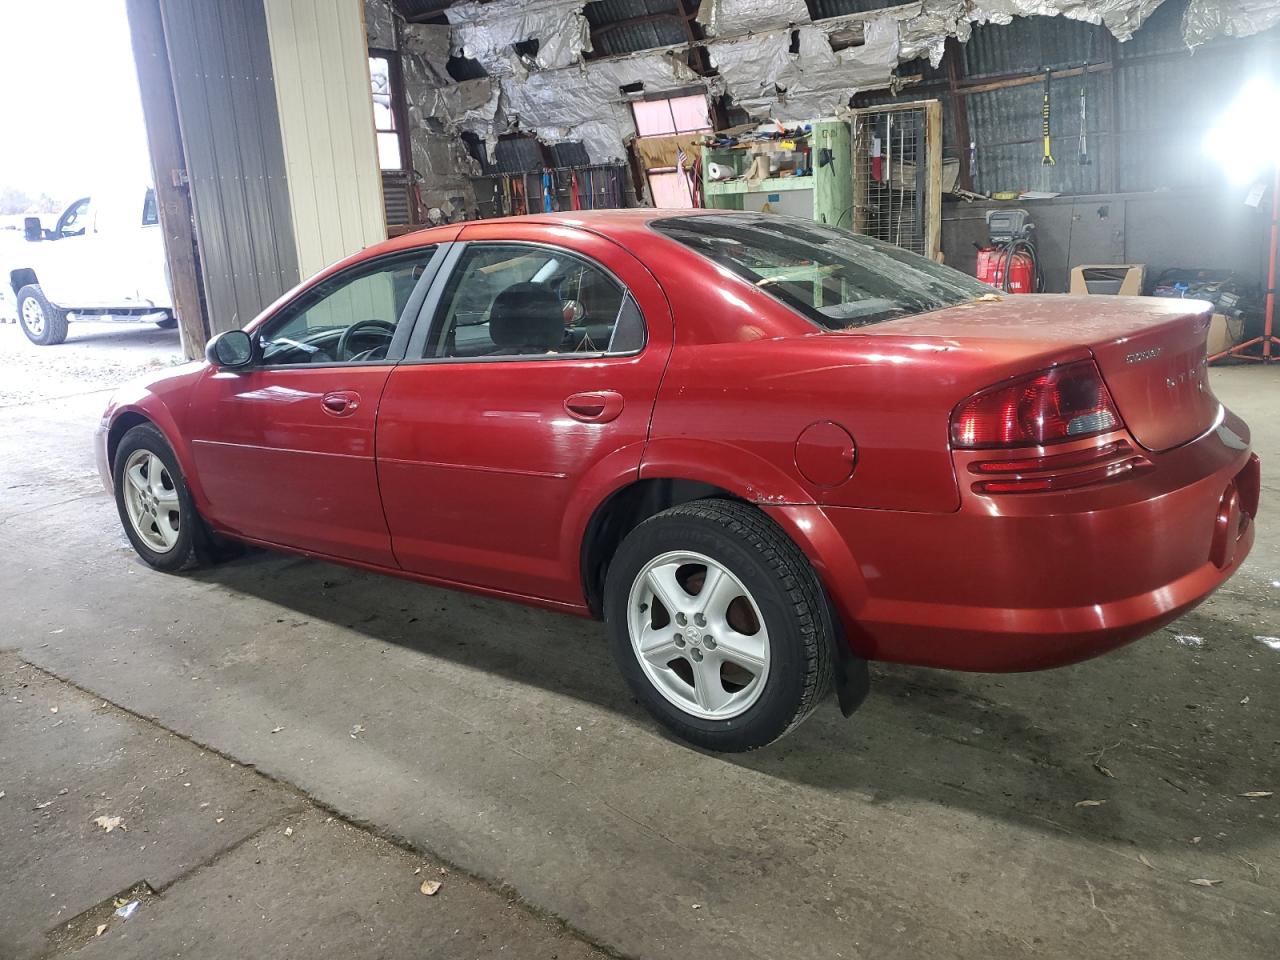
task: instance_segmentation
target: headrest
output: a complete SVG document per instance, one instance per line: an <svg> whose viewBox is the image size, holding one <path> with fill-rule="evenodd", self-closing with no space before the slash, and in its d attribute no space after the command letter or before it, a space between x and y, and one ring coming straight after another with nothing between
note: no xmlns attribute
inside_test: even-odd
<svg viewBox="0 0 1280 960"><path fill-rule="evenodd" d="M563 312L559 297L545 286L526 282L515 284L502 291L494 300L490 310L489 325L490 337L497 347L521 353L544 353L558 348L564 337L565 326Z"/></svg>

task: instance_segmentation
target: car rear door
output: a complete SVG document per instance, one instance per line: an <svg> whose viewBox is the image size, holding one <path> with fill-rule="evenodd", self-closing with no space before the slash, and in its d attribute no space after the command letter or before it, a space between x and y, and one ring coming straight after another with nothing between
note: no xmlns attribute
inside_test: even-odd
<svg viewBox="0 0 1280 960"><path fill-rule="evenodd" d="M444 580L572 604L583 602L577 575L580 527L604 492L637 475L657 389L672 345L671 312L661 287L643 264L612 241L587 231L527 223L490 223L465 228L428 298L433 322L416 333L407 358L389 377L378 418L378 478L396 557L403 569Z"/></svg>
<svg viewBox="0 0 1280 960"><path fill-rule="evenodd" d="M187 421L197 477L206 499L208 519L218 528L239 536L343 559L395 567L379 494L374 455L374 433L378 404L390 372L403 353L435 269L444 258L444 246L426 246L357 263L302 292L253 331L259 358L246 369L210 370L194 390Z"/></svg>

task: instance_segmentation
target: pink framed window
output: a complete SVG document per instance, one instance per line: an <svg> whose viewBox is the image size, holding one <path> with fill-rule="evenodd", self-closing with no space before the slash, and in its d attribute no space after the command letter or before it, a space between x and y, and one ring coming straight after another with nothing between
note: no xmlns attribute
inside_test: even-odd
<svg viewBox="0 0 1280 960"><path fill-rule="evenodd" d="M635 101L631 103L638 136L658 136L705 131L712 129L706 96L701 94L690 95L657 100Z"/></svg>

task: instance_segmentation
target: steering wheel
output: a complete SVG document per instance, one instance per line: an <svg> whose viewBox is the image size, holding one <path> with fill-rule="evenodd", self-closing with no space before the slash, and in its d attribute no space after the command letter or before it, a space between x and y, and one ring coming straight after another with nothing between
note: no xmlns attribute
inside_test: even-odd
<svg viewBox="0 0 1280 960"><path fill-rule="evenodd" d="M350 361L358 358L350 349L351 342L360 335L367 334L385 339L388 347L394 335L395 325L387 321L376 319L366 319L352 324L343 331L335 348L336 357L337 361ZM359 351L359 359L373 359L362 355L370 353L377 349L377 346Z"/></svg>

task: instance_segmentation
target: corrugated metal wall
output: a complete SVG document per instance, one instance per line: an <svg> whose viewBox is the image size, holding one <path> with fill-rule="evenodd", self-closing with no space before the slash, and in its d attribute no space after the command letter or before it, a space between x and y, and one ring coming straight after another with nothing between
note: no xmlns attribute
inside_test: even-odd
<svg viewBox="0 0 1280 960"><path fill-rule="evenodd" d="M278 96L281 138L286 162L298 266L305 277L327 265L386 237L381 178L376 148L362 5L352 0L263 0L274 68L275 89Z"/></svg>
<svg viewBox="0 0 1280 960"><path fill-rule="evenodd" d="M265 18L261 0L162 0L164 25L185 152L211 331L239 328L299 279Z"/></svg>
<svg viewBox="0 0 1280 960"><path fill-rule="evenodd" d="M1066 194L1084 194L1187 189L1212 186L1221 176L1218 166L1203 150L1203 136L1240 88L1253 63L1280 56L1280 28L1246 39L1219 39L1190 53L1182 40L1181 23L1187 0L1165 0L1129 41L1118 43L1105 28L1062 17L1015 18L1011 23L974 26L970 39L961 46L960 89L1039 71L1075 69L1088 62L1097 68L1086 77L1088 165L1078 164L1081 77L1061 77L1051 80L1053 166L1045 167L1040 133L1043 85L1039 82L962 93L971 138L977 145L971 180L977 192L1040 190ZM968 145L957 143L945 70L923 70L919 84L906 87L898 98L876 93L857 97L857 105L934 97L943 100L946 157L957 157Z"/></svg>

